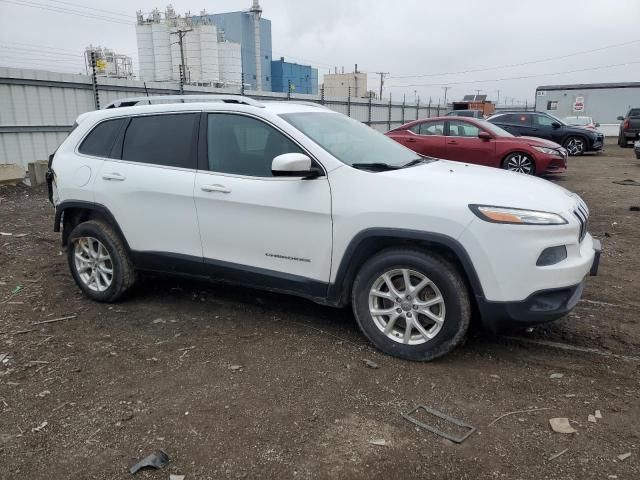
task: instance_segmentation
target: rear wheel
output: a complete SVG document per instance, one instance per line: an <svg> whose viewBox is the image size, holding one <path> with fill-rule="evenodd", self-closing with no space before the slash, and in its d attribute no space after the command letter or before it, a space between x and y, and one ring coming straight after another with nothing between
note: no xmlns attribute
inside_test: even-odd
<svg viewBox="0 0 640 480"><path fill-rule="evenodd" d="M578 156L583 154L586 150L586 145L585 140L581 137L573 136L569 136L565 141L563 146L567 151L569 155L574 156Z"/></svg>
<svg viewBox="0 0 640 480"><path fill-rule="evenodd" d="M73 277L79 288L91 299L102 302L114 302L121 298L129 291L136 281L136 273L122 242L118 236L107 223L97 220L91 220L77 225L70 234L67 252L69 266Z"/></svg>
<svg viewBox="0 0 640 480"><path fill-rule="evenodd" d="M379 253L363 265L354 282L352 296L352 305L358 325L368 339L378 348L387 354L406 359L420 361L428 361L446 354L463 342L470 323L470 302L467 288L457 269L449 262L438 256L418 250L406 249L390 249Z"/></svg>
<svg viewBox="0 0 640 480"><path fill-rule="evenodd" d="M515 152L510 154L503 160L502 167L504 169L521 173L533 175L535 174L535 163L533 159L530 155L520 152Z"/></svg>

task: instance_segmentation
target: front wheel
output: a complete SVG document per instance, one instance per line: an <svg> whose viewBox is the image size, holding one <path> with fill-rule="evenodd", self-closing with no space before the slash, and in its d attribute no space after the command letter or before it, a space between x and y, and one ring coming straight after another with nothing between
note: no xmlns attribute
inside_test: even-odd
<svg viewBox="0 0 640 480"><path fill-rule="evenodd" d="M527 154L520 152L516 152L508 155L503 161L502 168L508 170L531 175L535 175L535 163L532 157Z"/></svg>
<svg viewBox="0 0 640 480"><path fill-rule="evenodd" d="M416 361L429 361L446 354L463 342L469 326L471 306L467 287L456 267L440 256L412 249L389 249L378 253L363 265L355 279L352 292L352 304L357 323L364 334L377 348L390 355Z"/></svg>
<svg viewBox="0 0 640 480"><path fill-rule="evenodd" d="M564 146L570 156L576 156L583 155L586 150L586 146L584 138L573 136L569 136L565 141L563 146Z"/></svg>

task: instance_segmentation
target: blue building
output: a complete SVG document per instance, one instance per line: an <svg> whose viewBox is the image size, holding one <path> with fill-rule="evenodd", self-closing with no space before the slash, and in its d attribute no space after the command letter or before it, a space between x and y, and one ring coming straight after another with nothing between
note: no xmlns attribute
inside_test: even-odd
<svg viewBox="0 0 640 480"><path fill-rule="evenodd" d="M272 91L277 92L288 92L290 81L292 93L318 94L318 70L310 66L287 62L282 56L281 59L276 61L271 61Z"/></svg>
<svg viewBox="0 0 640 480"><path fill-rule="evenodd" d="M255 12L250 10L225 13L204 15L200 18L207 18L216 26L218 30L224 32L224 39L241 44L242 66L245 82L248 89L256 90L258 83L256 63L256 47L254 23ZM260 43L261 86L263 91L271 91L271 70L272 50L271 21L260 17L259 23L260 27L259 37Z"/></svg>

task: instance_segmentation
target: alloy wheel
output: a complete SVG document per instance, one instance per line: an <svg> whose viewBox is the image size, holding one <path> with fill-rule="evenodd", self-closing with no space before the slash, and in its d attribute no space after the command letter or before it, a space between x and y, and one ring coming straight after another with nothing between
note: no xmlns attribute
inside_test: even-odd
<svg viewBox="0 0 640 480"><path fill-rule="evenodd" d="M518 153L510 156L507 161L506 166L507 170L513 171L526 174L531 174L534 169L534 164L531 158L527 155Z"/></svg>
<svg viewBox="0 0 640 480"><path fill-rule="evenodd" d="M582 139L575 137L571 137L566 143L565 147L570 155L574 156L579 155L583 153L585 148L584 142Z"/></svg>
<svg viewBox="0 0 640 480"><path fill-rule="evenodd" d="M373 283L369 293L369 310L376 326L386 337L396 342L408 345L421 345L431 340L441 331L445 318L445 303L441 292L434 282L421 273L410 269L393 269L382 274Z"/></svg>
<svg viewBox="0 0 640 480"><path fill-rule="evenodd" d="M74 243L74 261L76 270L80 279L91 291L102 292L106 290L111 286L113 279L113 263L111 257L106 248L100 241L93 237L78 237Z"/></svg>

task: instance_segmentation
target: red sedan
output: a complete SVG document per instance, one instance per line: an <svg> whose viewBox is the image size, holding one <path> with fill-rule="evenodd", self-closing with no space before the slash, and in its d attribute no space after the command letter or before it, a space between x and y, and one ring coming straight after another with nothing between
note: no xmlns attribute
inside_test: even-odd
<svg viewBox="0 0 640 480"><path fill-rule="evenodd" d="M501 168L532 175L542 175L564 173L567 167L567 151L556 143L539 138L529 137L517 137L485 120L447 116L414 121L386 133L391 138L422 155L432 157Z"/></svg>

